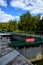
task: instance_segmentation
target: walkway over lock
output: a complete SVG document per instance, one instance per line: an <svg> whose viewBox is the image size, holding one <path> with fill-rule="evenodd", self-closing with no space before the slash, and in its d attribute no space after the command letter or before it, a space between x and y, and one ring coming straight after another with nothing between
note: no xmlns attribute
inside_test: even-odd
<svg viewBox="0 0 43 65"><path fill-rule="evenodd" d="M43 43L43 36L41 35L34 35L30 34L32 35L28 34L23 34L19 33L15 33L11 35L11 37L13 41L11 42L11 46L21 46L30 45L33 44L31 45L39 44ZM15 41L15 39L16 39L16 40Z"/></svg>
<svg viewBox="0 0 43 65"><path fill-rule="evenodd" d="M34 35L30 34L32 35L28 34L23 34L19 33L15 33L11 35L12 40L11 38L11 44L10 45L20 52L23 56L24 56L29 60L33 62L36 61L41 60L43 57L43 35Z"/></svg>
<svg viewBox="0 0 43 65"><path fill-rule="evenodd" d="M10 36L11 39L11 46L24 46L24 45L31 45L32 44L32 45L35 45L35 44L40 44L40 43L43 43L43 35L21 34L21 33L11 33L11 32L4 32L4 33L2 32L2 33L0 33L0 36L3 36L4 35L4 36ZM29 41L28 42L26 41L27 39L29 40L30 39L30 41ZM33 39L34 41L31 41ZM33 38L31 39L31 38Z"/></svg>

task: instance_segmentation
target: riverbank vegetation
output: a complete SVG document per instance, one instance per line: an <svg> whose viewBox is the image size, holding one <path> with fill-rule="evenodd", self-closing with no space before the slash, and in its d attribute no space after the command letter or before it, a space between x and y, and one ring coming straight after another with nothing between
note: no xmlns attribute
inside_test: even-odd
<svg viewBox="0 0 43 65"><path fill-rule="evenodd" d="M31 16L30 12L26 12L28 13L23 14L20 16L20 20L19 21L13 20L9 20L9 22L3 22L5 23L0 22L0 32L23 32L24 34L25 30L28 34L29 32L28 31L43 31L43 16L41 20L40 18L40 14L39 14L36 16ZM33 33L34 33L35 32L33 32Z"/></svg>

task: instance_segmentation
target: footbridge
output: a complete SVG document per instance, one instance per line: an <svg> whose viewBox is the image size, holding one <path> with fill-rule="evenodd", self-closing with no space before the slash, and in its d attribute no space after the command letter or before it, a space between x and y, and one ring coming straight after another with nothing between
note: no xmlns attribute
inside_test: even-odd
<svg viewBox="0 0 43 65"><path fill-rule="evenodd" d="M12 34L11 35L11 41L12 41L11 45L14 46L19 46L28 45L32 45L30 44L34 45L35 44L39 44L43 43L43 35L39 35L33 34L35 35L31 34L24 34L18 33L14 33Z"/></svg>
<svg viewBox="0 0 43 65"><path fill-rule="evenodd" d="M32 62L37 61L43 59L43 35L41 35L33 34L35 35L31 34L25 34L17 33L13 33L11 36L11 42L10 46L13 47L18 51L29 60Z"/></svg>
<svg viewBox="0 0 43 65"><path fill-rule="evenodd" d="M0 31L0 36L10 36L11 42L11 44L9 45L14 46L20 46L29 45L33 44L31 45L43 43L43 35L38 35L34 34L33 36L33 34L29 34L23 33L24 34L20 33L17 33L13 32L15 33L9 32L3 32L5 33L1 32Z"/></svg>

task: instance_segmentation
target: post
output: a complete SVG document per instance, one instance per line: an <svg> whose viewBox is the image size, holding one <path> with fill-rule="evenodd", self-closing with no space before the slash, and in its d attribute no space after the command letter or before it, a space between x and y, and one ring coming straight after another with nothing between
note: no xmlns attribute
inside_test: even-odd
<svg viewBox="0 0 43 65"><path fill-rule="evenodd" d="M25 25L25 46L26 46L26 23ZM26 47L25 48L24 46L25 56L26 58Z"/></svg>

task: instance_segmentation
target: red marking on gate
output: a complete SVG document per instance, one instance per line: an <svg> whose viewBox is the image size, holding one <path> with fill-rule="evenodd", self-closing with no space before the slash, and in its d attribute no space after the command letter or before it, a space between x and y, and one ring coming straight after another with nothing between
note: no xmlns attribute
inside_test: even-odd
<svg viewBox="0 0 43 65"><path fill-rule="evenodd" d="M27 37L26 42L34 42L36 40L33 38L28 38Z"/></svg>

